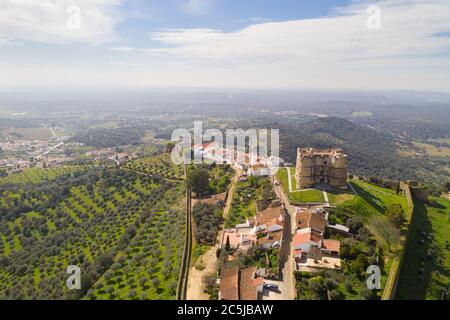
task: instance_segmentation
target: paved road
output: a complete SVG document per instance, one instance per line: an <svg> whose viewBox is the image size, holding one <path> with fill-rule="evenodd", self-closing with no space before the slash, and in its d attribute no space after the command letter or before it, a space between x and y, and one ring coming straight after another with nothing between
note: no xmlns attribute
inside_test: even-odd
<svg viewBox="0 0 450 320"><path fill-rule="evenodd" d="M290 205L283 191L281 186L274 186L275 192L281 201L285 206L287 210L285 225L285 232L283 235L283 243L281 255L283 260L285 260L284 266L282 266L282 281L266 281L266 283L273 283L279 286L281 293L270 292L266 292L262 299L267 300L294 300L296 296L294 269L294 262L292 254L292 238L296 230L296 215L295 217L296 207Z"/></svg>

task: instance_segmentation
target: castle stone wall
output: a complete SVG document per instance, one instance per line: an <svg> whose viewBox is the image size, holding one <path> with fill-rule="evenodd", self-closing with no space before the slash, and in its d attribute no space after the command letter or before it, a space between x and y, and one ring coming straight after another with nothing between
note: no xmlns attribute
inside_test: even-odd
<svg viewBox="0 0 450 320"><path fill-rule="evenodd" d="M318 149L308 148L306 149L298 149L297 154L296 177L298 187L303 189L313 187L319 184L325 184L337 189L347 189L347 155L340 149Z"/></svg>

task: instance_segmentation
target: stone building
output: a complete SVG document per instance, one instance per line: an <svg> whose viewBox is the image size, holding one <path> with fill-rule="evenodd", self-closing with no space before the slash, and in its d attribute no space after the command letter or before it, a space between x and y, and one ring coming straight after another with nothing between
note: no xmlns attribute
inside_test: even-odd
<svg viewBox="0 0 450 320"><path fill-rule="evenodd" d="M301 189L310 188L320 184L329 186L338 189L347 189L347 156L342 149L336 148L325 149L305 148L299 148L297 152L296 178L297 184L297 188Z"/></svg>

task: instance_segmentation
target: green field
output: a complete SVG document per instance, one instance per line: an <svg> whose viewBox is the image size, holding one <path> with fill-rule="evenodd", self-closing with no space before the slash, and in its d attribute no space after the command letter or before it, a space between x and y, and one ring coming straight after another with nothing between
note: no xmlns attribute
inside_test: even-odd
<svg viewBox="0 0 450 320"><path fill-rule="evenodd" d="M327 195L331 206L335 206L343 202L351 200L354 198L354 194L350 192L331 191L327 191Z"/></svg>
<svg viewBox="0 0 450 320"><path fill-rule="evenodd" d="M430 205L418 200L413 201L415 208L410 233L406 245L407 246L396 294L396 299L431 299L436 300L440 299L442 290L448 290L450 286L450 250L446 246L446 241L450 242L450 201L442 198L430 198L436 204Z"/></svg>
<svg viewBox="0 0 450 320"><path fill-rule="evenodd" d="M301 205L305 203L319 203L324 202L323 192L319 190L313 189L309 189L307 190L294 192L289 195L289 199L291 204L296 205Z"/></svg>
<svg viewBox="0 0 450 320"><path fill-rule="evenodd" d="M356 111L352 113L352 116L355 117L371 117L373 116L372 112L366 111Z"/></svg>
<svg viewBox="0 0 450 320"><path fill-rule="evenodd" d="M288 174L287 171L287 170L291 170L291 178L292 178L292 168L280 168L277 172L276 176L278 181L282 186L285 193L285 194L289 194ZM293 190L295 190L294 185L292 185ZM295 179L291 179L293 180L295 180Z"/></svg>
<svg viewBox="0 0 450 320"><path fill-rule="evenodd" d="M289 201L294 205L301 205L307 203L319 203L324 202L324 199L322 191L314 189L300 190L302 191L295 191L297 188L295 176L295 168L280 168L277 173L277 179L283 188L285 194L288 195ZM290 170L291 174L292 193L289 192L289 178L287 170Z"/></svg>
<svg viewBox="0 0 450 320"><path fill-rule="evenodd" d="M29 168L25 169L21 172L17 173L4 177L0 177L0 185L9 184L24 185L41 183L45 181L49 181L54 180L62 176L72 176L84 172L89 168L86 166L63 166L61 167L53 168L49 169L35 168Z"/></svg>
<svg viewBox="0 0 450 320"><path fill-rule="evenodd" d="M47 140L53 137L51 130L48 128L11 128L9 129L4 129L2 132L3 135L13 135L21 139L28 140Z"/></svg>

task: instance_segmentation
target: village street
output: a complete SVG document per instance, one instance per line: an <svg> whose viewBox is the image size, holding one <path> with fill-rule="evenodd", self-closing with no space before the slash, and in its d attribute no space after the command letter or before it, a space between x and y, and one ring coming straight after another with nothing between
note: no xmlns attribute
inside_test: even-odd
<svg viewBox="0 0 450 320"><path fill-rule="evenodd" d="M288 203L289 202L283 191L281 186L274 185L275 192L278 197L285 206L287 211L286 216L285 227L283 237L283 242L281 254L281 261L285 261L284 266L282 266L282 281L273 281L265 280L265 283L272 283L278 285L281 293L269 292L265 290L263 298L265 300L294 300L296 295L294 271L294 263L292 253L292 237L295 232L296 222L296 208Z"/></svg>

